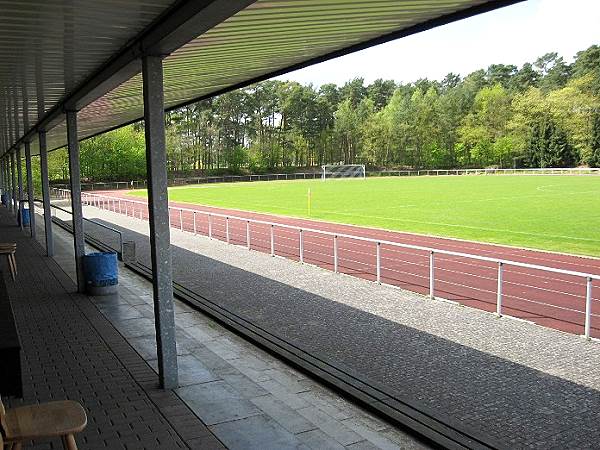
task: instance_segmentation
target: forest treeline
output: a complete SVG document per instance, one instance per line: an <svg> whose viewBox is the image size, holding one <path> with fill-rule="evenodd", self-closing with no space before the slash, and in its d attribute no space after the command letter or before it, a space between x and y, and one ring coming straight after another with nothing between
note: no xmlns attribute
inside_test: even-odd
<svg viewBox="0 0 600 450"><path fill-rule="evenodd" d="M318 87L286 81L269 80L170 112L166 115L169 170L178 176L249 172L288 171L331 163L361 163L380 168L553 167L600 164L600 46L594 45L578 53L571 65L556 53L549 53L519 68L513 65L495 64L464 77L450 73L441 81L422 79L407 85L381 79L368 84L358 77L340 86L328 83ZM146 177L143 123L138 123L81 142L81 176L89 180L126 180ZM63 148L51 154L49 163L52 179L68 178L67 152Z"/></svg>

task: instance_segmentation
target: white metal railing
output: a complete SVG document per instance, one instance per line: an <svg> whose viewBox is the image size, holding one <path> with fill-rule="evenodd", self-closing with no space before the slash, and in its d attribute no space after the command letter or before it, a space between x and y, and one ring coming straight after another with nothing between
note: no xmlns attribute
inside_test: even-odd
<svg viewBox="0 0 600 450"><path fill-rule="evenodd" d="M83 221L89 223L93 224L114 233L118 236L118 246L117 253L120 259L123 254L123 239L122 232L114 228L104 224L96 220L83 217ZM56 211L60 211L63 212L69 216L72 216L72 211L64 208L57 205L50 204L50 213L52 218L58 219L65 220L57 215ZM43 215L43 200L39 199L35 199L34 202L40 207L41 215Z"/></svg>
<svg viewBox="0 0 600 450"><path fill-rule="evenodd" d="M376 172L368 172L366 176L434 176L457 175L600 175L600 168L538 168L516 169L489 169L482 168L478 169L434 169L412 170L388 170Z"/></svg>
<svg viewBox="0 0 600 450"><path fill-rule="evenodd" d="M190 231L198 235L197 216L205 216L208 226L207 236L213 240L214 218L225 219L225 241L231 243L230 220L246 223L246 248L251 249L250 224L260 224L269 228L270 255L275 257L275 229L291 230L298 235L298 258L303 264L305 259L304 239L306 232L332 238L334 272L339 274L339 257L338 240L342 238L372 245L375 249L375 276L378 283L382 284L382 263L381 246L386 246L424 252L429 255L429 297L435 299L435 256L440 255L469 259L475 261L491 263L497 267L496 312L499 316L503 315L503 292L505 267L509 266L581 278L586 281L585 305L584 311L548 304L544 305L584 314L584 336L589 339L591 328L593 280L600 280L600 275L504 259L402 243L310 228L242 217L226 214L169 206L170 225L173 227L172 212L178 213L178 227L181 231ZM84 192L81 203L142 219L147 218L147 203L145 202ZM63 189L53 189L54 196L65 199L70 199L70 191ZM191 214L192 221L188 230L184 227L183 213Z"/></svg>
<svg viewBox="0 0 600 450"><path fill-rule="evenodd" d="M481 168L477 169L423 169L370 171L365 173L366 177L389 176L435 176L458 175L551 175L600 175L600 168L541 168L519 169L488 169ZM237 182L269 181L286 180L320 179L324 176L322 172L306 172L234 175L202 177L174 178L174 182L178 185L189 184L203 184ZM82 183L82 191L88 191L128 189L132 188L137 189L146 187L146 181L140 180L132 181L96 182ZM68 190L68 185L62 184L53 187Z"/></svg>

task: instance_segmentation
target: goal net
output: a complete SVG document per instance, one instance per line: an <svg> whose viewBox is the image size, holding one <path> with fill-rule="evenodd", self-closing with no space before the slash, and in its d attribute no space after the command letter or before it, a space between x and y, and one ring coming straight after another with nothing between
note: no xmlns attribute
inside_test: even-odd
<svg viewBox="0 0 600 450"><path fill-rule="evenodd" d="M332 178L365 178L366 176L365 165L323 165L322 168L322 179L324 180Z"/></svg>

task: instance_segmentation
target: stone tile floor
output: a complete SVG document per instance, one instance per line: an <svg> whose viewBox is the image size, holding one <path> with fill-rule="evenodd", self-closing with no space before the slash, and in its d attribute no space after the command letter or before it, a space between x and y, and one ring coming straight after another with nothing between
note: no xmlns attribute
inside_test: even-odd
<svg viewBox="0 0 600 450"><path fill-rule="evenodd" d="M347 449L416 449L427 448L427 444L372 415L265 352L249 343L183 303L176 301L176 317L180 387L175 392L202 420L211 432L227 447L233 449L281 449L286 448ZM155 334L153 318L151 283L121 267L118 296L97 297L92 301L104 315L150 365L156 368ZM55 227L56 260L67 273L74 277L71 235Z"/></svg>
<svg viewBox="0 0 600 450"><path fill-rule="evenodd" d="M158 388L158 378L154 372L96 308L87 296L76 294L74 284L54 260L44 257L42 248L17 228L5 209L0 208L0 234L2 241L17 242L18 275L14 283L10 278L4 259L0 262L3 277L13 309L22 347L22 376L24 392L22 399L4 398L8 408L48 401L69 399L81 402L88 416L88 426L75 437L80 449L136 449L223 448L222 444L175 394ZM47 449L63 448L59 439L37 441L26 448Z"/></svg>

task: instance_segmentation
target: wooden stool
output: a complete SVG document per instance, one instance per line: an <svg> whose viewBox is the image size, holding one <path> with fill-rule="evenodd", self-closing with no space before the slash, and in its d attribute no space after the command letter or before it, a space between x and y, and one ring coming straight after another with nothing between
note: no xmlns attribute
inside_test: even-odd
<svg viewBox="0 0 600 450"><path fill-rule="evenodd" d="M23 442L31 440L57 437L61 437L64 449L71 450L77 450L74 434L82 431L87 426L87 417L83 408L79 403L72 401L57 401L14 408L6 411L0 399L0 423L4 432L4 440L9 449L16 450L21 450Z"/></svg>
<svg viewBox="0 0 600 450"><path fill-rule="evenodd" d="M0 243L0 255L6 255L11 274L13 280L14 282L17 274L17 267L15 254L16 252L16 243Z"/></svg>

